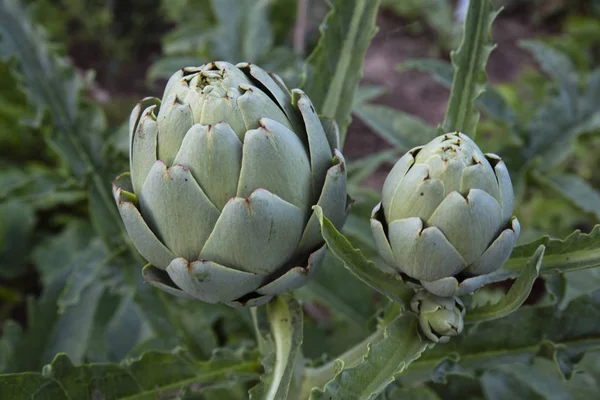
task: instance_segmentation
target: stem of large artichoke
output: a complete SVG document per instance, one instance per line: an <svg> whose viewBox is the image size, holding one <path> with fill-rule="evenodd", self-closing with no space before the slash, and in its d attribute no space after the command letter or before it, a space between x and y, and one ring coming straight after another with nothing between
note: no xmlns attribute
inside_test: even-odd
<svg viewBox="0 0 600 400"><path fill-rule="evenodd" d="M259 308L250 308L256 332L259 351L263 357L266 373L256 387L251 390L251 398L258 398L262 400L272 400L287 398L289 394L296 392L295 388L296 368L298 364L299 355L303 334L303 319L301 307L292 294L284 294L276 297L268 304Z"/></svg>

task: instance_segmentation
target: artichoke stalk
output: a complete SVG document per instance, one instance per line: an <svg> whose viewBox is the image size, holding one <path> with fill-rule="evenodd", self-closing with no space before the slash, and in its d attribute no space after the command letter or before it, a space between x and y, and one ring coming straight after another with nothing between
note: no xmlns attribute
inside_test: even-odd
<svg viewBox="0 0 600 400"><path fill-rule="evenodd" d="M234 306L255 306L268 302L273 296L302 286L323 260L325 249L317 218L311 211L315 203L322 207L327 217L339 228L343 225L347 210L346 172L343 155L339 152L339 133L334 121L319 117L307 96L300 90L289 91L279 77L249 63L234 65L224 62L213 62L202 66L180 69L168 81L162 99L145 98L135 107L130 118L130 172L119 176L113 184L113 192L127 231L137 250L150 263L142 270L145 280L158 288L182 297L213 303L224 303Z"/></svg>
<svg viewBox="0 0 600 400"><path fill-rule="evenodd" d="M509 173L503 161L496 154L484 154L471 139L462 133L456 132L439 136L426 145L414 148L400 158L390 172L384 184L381 203L373 210L371 221L372 232L377 249L384 261L411 282L422 286L433 294L444 297L458 296L473 292L493 279L493 275L508 259L514 247L520 232L519 222L513 215L514 195Z"/></svg>

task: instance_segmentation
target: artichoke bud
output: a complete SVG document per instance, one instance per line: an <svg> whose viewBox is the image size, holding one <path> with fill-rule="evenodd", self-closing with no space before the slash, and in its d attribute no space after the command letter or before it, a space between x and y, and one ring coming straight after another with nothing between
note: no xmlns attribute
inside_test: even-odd
<svg viewBox="0 0 600 400"><path fill-rule="evenodd" d="M127 231L136 249L149 263L143 271L146 281L165 291L186 298L235 306L255 306L269 301L273 296L302 286L324 258L325 250L318 220L311 210L314 205L320 205L326 217L339 229L344 224L347 208L346 171L343 155L334 147L340 142L335 122L319 118L307 96L299 90L289 91L281 79L249 63L234 65L224 62L214 62L198 67L185 68L175 73L167 83L162 100L145 98L134 109L130 118L130 172L119 176L113 184L113 193Z"/></svg>
<svg viewBox="0 0 600 400"><path fill-rule="evenodd" d="M490 274L500 268L508 259L520 233L519 223L513 215L514 195L509 173L503 161L495 154L483 154L476 144L464 134L456 132L439 136L424 146L414 148L400 158L390 172L384 184L381 203L373 210L371 222L372 231L377 248L384 261L413 282L421 285L434 294L445 297L451 297L473 292L486 283Z"/></svg>
<svg viewBox="0 0 600 400"><path fill-rule="evenodd" d="M459 335L462 331L464 326L463 318L465 313L465 308L459 297L449 298L436 296L424 290L419 290L412 299L410 304L413 311L418 315L421 332L431 341L435 343L440 342L444 343L449 341L451 337Z"/></svg>

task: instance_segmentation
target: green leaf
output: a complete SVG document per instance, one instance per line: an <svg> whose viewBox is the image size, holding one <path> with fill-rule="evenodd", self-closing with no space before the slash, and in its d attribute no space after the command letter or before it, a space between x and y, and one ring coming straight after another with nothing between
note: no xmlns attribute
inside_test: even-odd
<svg viewBox="0 0 600 400"><path fill-rule="evenodd" d="M269 332L260 332L266 347L262 352L266 358L263 363L265 367L265 373L261 378L261 382L249 391L250 399L267 400L286 400L293 381L296 363L303 337L303 318L301 306L291 295L277 297L266 306L266 311L269 328Z"/></svg>
<svg viewBox="0 0 600 400"><path fill-rule="evenodd" d="M30 255L35 224L37 219L33 207L29 204L17 201L8 201L6 202L0 202L0 277L5 278L13 278L17 276L22 275L28 271L27 265Z"/></svg>
<svg viewBox="0 0 600 400"><path fill-rule="evenodd" d="M551 277L564 277L563 289L562 296L558 296L559 304L561 307L565 306L574 299L583 295L589 295L600 288L600 269L596 268L588 269L568 272L564 274L556 274ZM560 291L561 287L558 288Z"/></svg>
<svg viewBox="0 0 600 400"><path fill-rule="evenodd" d="M38 373L30 372L25 373L6 375L0 375L0 387L4 396L11 399L18 400L44 399L45 400L70 400L58 382L52 381ZM40 394L40 388L44 391Z"/></svg>
<svg viewBox="0 0 600 400"><path fill-rule="evenodd" d="M529 51L543 70L557 82L562 95L567 98L568 111L572 117L577 113L577 73L575 68L568 56L554 48L539 41L530 40L520 42L520 46Z"/></svg>
<svg viewBox="0 0 600 400"><path fill-rule="evenodd" d="M485 67L488 58L494 47L491 40L491 24L499 12L493 10L493 3L487 0L469 2L469 6L466 18L462 42L458 49L450 55L455 68L452 87L447 110L441 129L437 129L439 134L447 132L459 131L473 138L475 137L477 124L479 119L479 113L475 108L475 101L486 88L487 82Z"/></svg>
<svg viewBox="0 0 600 400"><path fill-rule="evenodd" d="M517 116L515 111L500 92L493 86L487 84L485 89L475 101L477 106L488 116L496 120L505 122L510 125L517 123ZM400 71L411 69L430 74L435 81L448 88L452 87L453 68L452 64L442 60L432 59L412 59L399 64L397 68Z"/></svg>
<svg viewBox="0 0 600 400"><path fill-rule="evenodd" d="M381 86L361 84L357 89L354 96L354 103L353 107L356 107L360 105L368 102L382 96L387 93L387 89Z"/></svg>
<svg viewBox="0 0 600 400"><path fill-rule="evenodd" d="M93 237L93 231L88 223L77 220L72 220L61 232L53 236L47 237L39 244L35 248L32 253L32 258L44 286L48 285L66 270L77 265L74 261L82 250L89 244Z"/></svg>
<svg viewBox="0 0 600 400"><path fill-rule="evenodd" d="M354 107L353 113L357 116L370 128L377 134L400 151L407 151L414 147L422 145L428 142L436 136L435 129L422 120L407 113L382 105L362 104Z"/></svg>
<svg viewBox="0 0 600 400"><path fill-rule="evenodd" d="M58 313L63 314L68 307L77 305L81 299L85 297L82 293L92 286L96 285L101 286L101 277L106 274L110 261L108 251L104 245L98 238L89 242L85 250L75 254L73 261L66 268L69 272L63 291L57 302L59 307Z"/></svg>
<svg viewBox="0 0 600 400"><path fill-rule="evenodd" d="M49 337L42 356L42 363L52 359L57 353L66 353L74 362L81 363L84 359L88 347L89 341L94 329L93 321L101 296L106 288L104 284L97 282L81 291L81 300L61 313L51 330L46 327L46 333Z"/></svg>
<svg viewBox="0 0 600 400"><path fill-rule="evenodd" d="M367 400L376 398L386 387L426 350L429 344L426 340L422 340L418 331L418 320L412 313L399 317L386 327L382 339L376 343L368 345L367 353L359 364L351 368L344 368L344 364L340 359L336 368L339 372L334 379L326 384L324 389L314 388L311 393L310 400L317 400L337 398L347 400Z"/></svg>
<svg viewBox="0 0 600 400"><path fill-rule="evenodd" d="M127 324L142 324L141 328L150 329L153 336L144 343L138 344L132 354L139 354L148 350L169 350L178 346L185 346L195 355L199 357L208 357L217 346L220 341L226 340L227 344L240 340L254 340L251 330L252 324L248 311L244 309L233 309L227 306L187 301L174 297L156 289L140 280L134 290L135 311L134 320L125 319L111 322L109 334L117 335L121 332L127 333ZM131 312L127 314L132 318Z"/></svg>
<svg viewBox="0 0 600 400"><path fill-rule="evenodd" d="M304 340L302 351L304 356L317 359L325 355L335 355L343 352L360 341L369 334L374 325L372 317L381 305L376 292L353 275L329 250L323 263L326 268L319 268L309 283L296 292L298 299L302 301L304 312Z"/></svg>
<svg viewBox="0 0 600 400"><path fill-rule="evenodd" d="M401 72L407 70L414 70L429 74L438 83L448 88L451 88L453 79L454 72L452 64L443 60L433 59L410 59L403 62L396 67L397 70Z"/></svg>
<svg viewBox="0 0 600 400"><path fill-rule="evenodd" d="M372 262L366 259L360 250L354 248L351 244L333 225L323 214L322 210L319 206L315 206L314 211L318 218L321 226L322 234L326 242L328 247L337 258L344 262L345 267L349 269L354 275L370 286L388 297L399 304L406 305L412 296L413 290L409 289L402 281L399 274L392 273L381 270Z"/></svg>
<svg viewBox="0 0 600 400"><path fill-rule="evenodd" d="M526 127L529 140L525 149L527 161L537 157L541 162L537 166L538 170L546 171L558 165L572 152L574 139L585 133L592 132L600 128L600 110L586 115L573 115L569 110L569 105L564 96L558 96L539 106L533 118Z"/></svg>
<svg viewBox="0 0 600 400"><path fill-rule="evenodd" d="M515 247L508 262L502 267L501 272L513 277L515 277L526 263L535 253L540 245L544 245L546 248L544 256L544 262L540 270L540 274L555 273L563 273L569 271L591 268L600 266L600 225L596 225L592 231L588 234L583 234L579 231L576 231L563 240L559 239L553 239L547 236L542 237L532 242L519 246Z"/></svg>
<svg viewBox="0 0 600 400"><path fill-rule="evenodd" d="M395 387L383 394L377 399L386 400L440 400L441 398L431 389L425 386L423 387L409 388L405 388Z"/></svg>
<svg viewBox="0 0 600 400"><path fill-rule="evenodd" d="M275 2L272 0L258 0L249 5L249 9L245 14L242 37L243 43L243 52L244 60L257 62L263 58L272 48L274 39L270 24L268 17L268 8L270 4Z"/></svg>
<svg viewBox="0 0 600 400"><path fill-rule="evenodd" d="M52 53L43 31L38 27L31 24L26 14L16 0L0 0L0 59L15 57L19 62L19 71L23 78L24 87L29 101L41 112L48 110L56 128L50 140L51 146L68 164L74 176L82 180L86 179L89 172L90 184L94 186L115 227L119 227L120 237L128 243L124 228L110 192L110 185L98 172L102 167L101 152L98 151L103 141L98 132L105 128L104 116L99 108L94 106L80 107L79 96L83 83L79 75L66 60L62 60ZM132 246L132 254L137 254Z"/></svg>
<svg viewBox="0 0 600 400"><path fill-rule="evenodd" d="M380 168L384 163L393 163L399 158L400 152L397 148L391 150L381 151L354 161L347 166L348 182L351 185L359 185L363 180L367 178Z"/></svg>
<svg viewBox="0 0 600 400"><path fill-rule="evenodd" d="M88 234L89 226L74 223L61 235L48 240L36 249L34 257L44 275L44 287L38 300L29 297L27 305L27 327L25 331L13 321L8 321L4 327L5 335L2 340L5 344L10 343L4 357L4 372L19 372L36 370L52 360L56 353L64 352L78 362L82 361L86 353L94 328L93 321L98 310L99 300L106 288L105 284L98 274L103 271L107 263L108 251L98 238L90 240ZM73 235L81 235L80 239Z"/></svg>
<svg viewBox="0 0 600 400"><path fill-rule="evenodd" d="M586 352L600 348L600 290L588 296L582 296L572 301L562 311L556 304L538 307L525 306L504 318L467 326L464 332L448 343L437 346L411 365L404 374L399 377L401 383L413 385L433 379L442 383L448 373L467 374L473 376L479 371L486 370L505 364L531 362L535 356L542 356L554 362L564 376L570 377L575 369L575 365Z"/></svg>
<svg viewBox="0 0 600 400"><path fill-rule="evenodd" d="M520 363L514 363L501 366L484 373L481 379L483 391L488 399L506 400L520 398L547 400L571 399L573 398L566 387L565 382L560 375L551 361L539 358L535 358L532 365L528 365Z"/></svg>
<svg viewBox="0 0 600 400"><path fill-rule="evenodd" d="M381 0L331 0L332 8L325 18L320 28L321 36L318 44L306 61L304 68L304 78L302 87L309 97L320 114L336 119L340 128L341 138L341 143L344 143L346 132L350 122L354 96L361 78L365 53L376 31L375 20L379 6Z"/></svg>
<svg viewBox="0 0 600 400"><path fill-rule="evenodd" d="M505 317L518 309L528 298L534 283L538 276L542 262L545 249L543 245L540 245L533 256L528 262L526 266L521 270L518 278L513 284L508 292L501 300L496 303L482 306L468 310L464 319L465 323L482 322Z"/></svg>
<svg viewBox="0 0 600 400"><path fill-rule="evenodd" d="M537 176L537 181L554 191L576 207L584 212L593 214L598 222L600 219L600 194L587 182L578 176L573 174L561 174L563 175L549 177L547 178L540 175Z"/></svg>
<svg viewBox="0 0 600 400"><path fill-rule="evenodd" d="M14 400L29 400L33 398L56 399L80 399L92 396L108 399L149 399L172 394L191 385L202 385L228 381L232 379L243 381L255 379L259 366L253 354L242 349L235 351L224 349L214 353L213 357L207 361L197 361L183 350L177 350L171 353L150 352L135 360L121 364L89 364L75 367L66 354L58 354L50 365L45 367L42 374L34 373L0 375L0 385L3 395L7 395Z"/></svg>

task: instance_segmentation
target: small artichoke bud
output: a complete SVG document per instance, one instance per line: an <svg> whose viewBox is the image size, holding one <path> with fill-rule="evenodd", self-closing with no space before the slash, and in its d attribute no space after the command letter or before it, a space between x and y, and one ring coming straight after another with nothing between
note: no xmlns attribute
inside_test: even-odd
<svg viewBox="0 0 600 400"><path fill-rule="evenodd" d="M419 284L432 293L444 297L453 297L473 292L486 283L491 273L499 269L508 259L514 247L520 232L520 225L513 215L514 195L509 173L503 161L495 154L483 154L476 144L464 134L457 132L439 136L426 145L412 149L399 159L389 174L384 184L381 203L373 210L371 222L372 231L378 251L385 262L415 283Z"/></svg>
<svg viewBox="0 0 600 400"><path fill-rule="evenodd" d="M334 121L320 118L305 93L297 89L290 92L281 79L252 64L245 63L234 65L224 62L213 62L197 67L185 68L176 72L167 83L162 100L147 98L138 103L131 114L129 135L131 172L119 176L113 185L113 193L126 229L136 249L150 263L142 270L146 281L167 292L186 298L235 306L255 306L267 302L275 295L301 287L325 257L325 249L318 220L311 208L320 205L325 215L338 229L343 225L347 212L346 170L343 157L339 150L339 133Z"/></svg>
<svg viewBox="0 0 600 400"><path fill-rule="evenodd" d="M465 308L459 297L449 298L436 296L424 290L419 290L411 300L411 309L418 315L421 332L431 341L435 343L439 342L444 343L448 342L451 337L459 335L462 332L464 324L463 319L465 312Z"/></svg>

